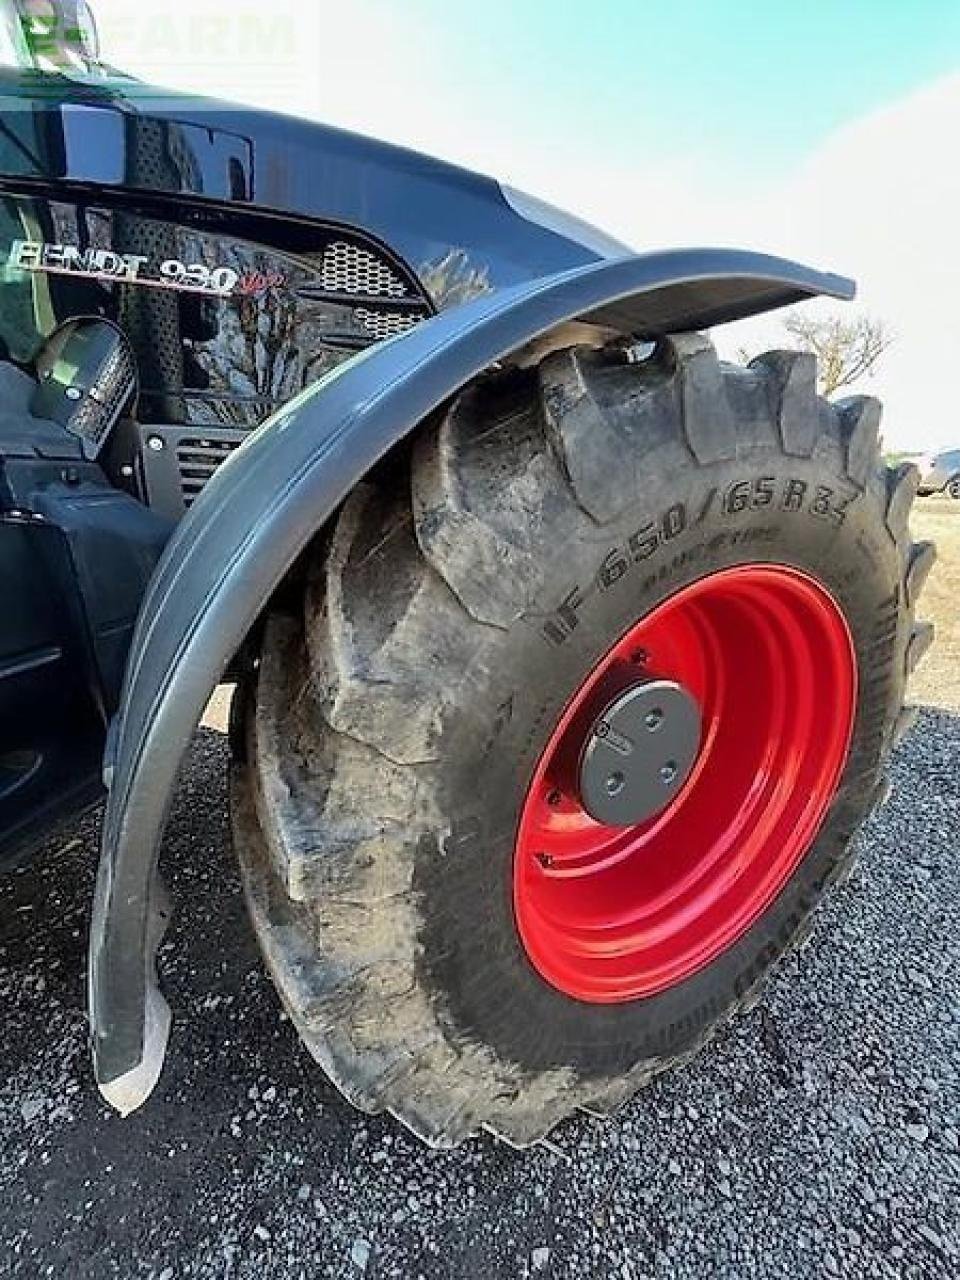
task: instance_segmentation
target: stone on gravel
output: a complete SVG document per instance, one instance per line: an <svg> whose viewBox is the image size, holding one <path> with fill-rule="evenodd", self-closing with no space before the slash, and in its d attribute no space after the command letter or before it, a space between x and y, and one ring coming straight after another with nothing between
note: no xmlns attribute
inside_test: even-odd
<svg viewBox="0 0 960 1280"><path fill-rule="evenodd" d="M370 1259L371 1251L371 1246L369 1242L363 1239L356 1239L353 1243L351 1250L351 1261L355 1267L361 1271L366 1271Z"/></svg>

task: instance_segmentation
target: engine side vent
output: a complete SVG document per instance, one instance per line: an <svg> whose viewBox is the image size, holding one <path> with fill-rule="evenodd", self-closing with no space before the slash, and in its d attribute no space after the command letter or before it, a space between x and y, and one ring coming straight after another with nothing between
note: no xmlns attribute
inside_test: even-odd
<svg viewBox="0 0 960 1280"><path fill-rule="evenodd" d="M354 313L356 321L378 341L386 339L408 330L425 318L422 314L405 312L375 311L358 306Z"/></svg>
<svg viewBox="0 0 960 1280"><path fill-rule="evenodd" d="M323 254L319 269L319 282L322 288L332 293L340 293L357 296L401 298L408 295L408 287L389 264L363 248L343 241L334 241L328 245Z"/></svg>
<svg viewBox="0 0 960 1280"><path fill-rule="evenodd" d="M182 438L177 445L177 460L184 505L189 508L218 468L239 445L242 440L209 439L197 437L193 438Z"/></svg>

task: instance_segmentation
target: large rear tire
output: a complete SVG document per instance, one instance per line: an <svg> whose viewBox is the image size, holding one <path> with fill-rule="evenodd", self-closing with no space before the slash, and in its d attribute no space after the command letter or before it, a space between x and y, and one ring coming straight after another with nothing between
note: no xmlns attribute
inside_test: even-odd
<svg viewBox="0 0 960 1280"><path fill-rule="evenodd" d="M653 1076L686 1059L752 997L777 959L809 929L809 916L829 885L849 871L855 830L882 793L885 759L911 720L902 705L906 676L932 638L912 612L934 551L909 539L907 519L917 480L915 469L880 466L877 402L859 398L834 406L816 396L813 358L774 351L743 368L721 365L709 343L694 334L663 342L652 359L632 364L621 351L568 350L549 355L537 371L503 373L468 390L417 438L411 459L354 491L310 569L301 609L268 617L257 681L244 691L244 745L233 771L234 828L250 909L273 978L304 1042L347 1099L367 1111L387 1109L432 1145L452 1145L483 1127L519 1146L536 1141L574 1108L610 1112ZM585 743L597 709L627 684L650 677L686 683L703 716L699 755L658 813L612 833L584 813L568 731Z"/></svg>

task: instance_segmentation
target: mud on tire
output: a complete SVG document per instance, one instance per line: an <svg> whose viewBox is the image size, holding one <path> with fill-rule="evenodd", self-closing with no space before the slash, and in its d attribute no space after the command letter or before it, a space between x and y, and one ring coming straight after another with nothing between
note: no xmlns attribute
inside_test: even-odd
<svg viewBox="0 0 960 1280"><path fill-rule="evenodd" d="M519 1146L534 1142L575 1108L609 1113L655 1075L688 1058L737 1010L800 934L826 888L849 870L852 836L881 792L886 757L911 720L902 707L905 677L930 642L931 628L912 622L917 594L933 560L932 547L910 542L906 520L917 482L913 468L884 469L878 455L879 405L862 397L832 405L817 397L812 357L771 351L745 369L721 364L706 339L687 334L662 343L653 358L634 365L619 351L568 350L551 354L537 370L505 373L467 390L416 439L411 463L354 491L311 569L301 609L268 618L257 682L244 694L244 748L233 772L234 832L253 921L277 987L307 1048L350 1101L367 1111L389 1110L431 1145L453 1145L482 1127ZM523 951L513 916L512 869L518 816L530 776L564 705L599 657L637 620L681 587L721 568L757 562L796 567L822 583L842 609L856 648L859 682L852 746L834 799L813 846L769 909L716 960L678 985L645 999L598 1005L572 999L540 978Z"/></svg>

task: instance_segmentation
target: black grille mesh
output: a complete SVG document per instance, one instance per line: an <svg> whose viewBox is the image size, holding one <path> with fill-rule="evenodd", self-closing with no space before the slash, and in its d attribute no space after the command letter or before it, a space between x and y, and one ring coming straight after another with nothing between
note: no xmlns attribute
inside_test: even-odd
<svg viewBox="0 0 960 1280"><path fill-rule="evenodd" d="M242 441L212 440L198 437L181 439L177 446L177 461L184 504L189 507L218 468Z"/></svg>

